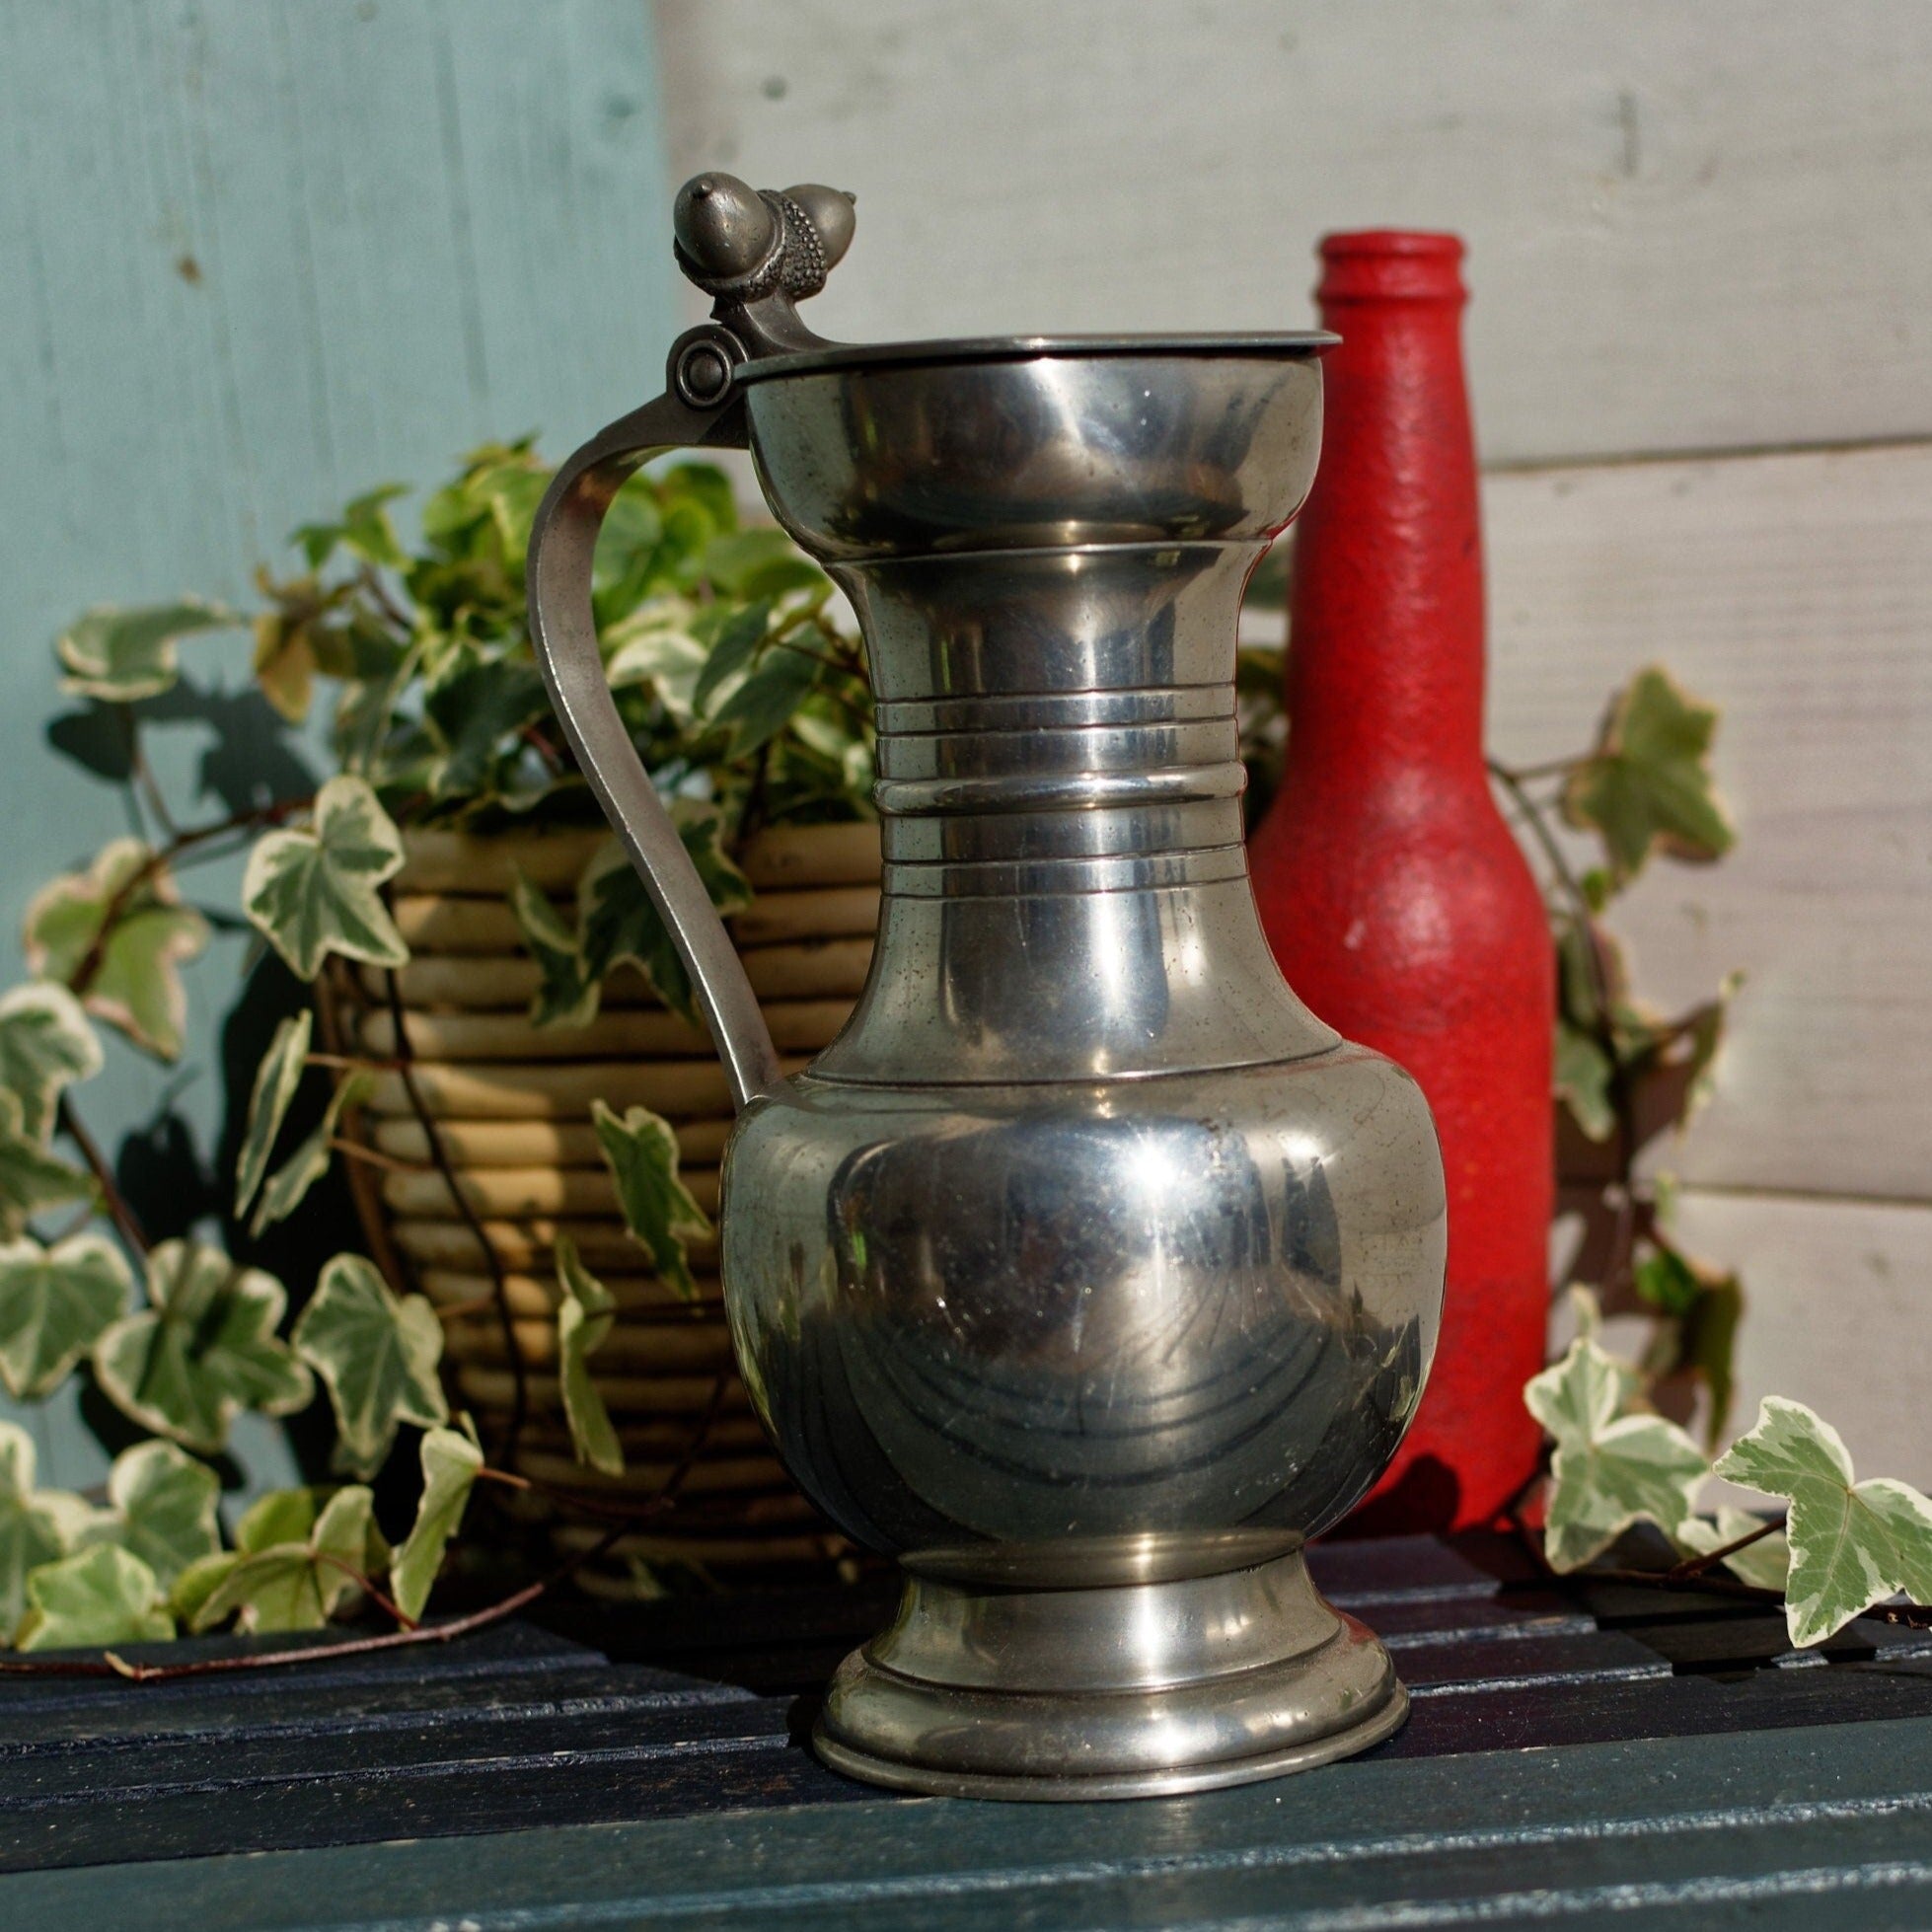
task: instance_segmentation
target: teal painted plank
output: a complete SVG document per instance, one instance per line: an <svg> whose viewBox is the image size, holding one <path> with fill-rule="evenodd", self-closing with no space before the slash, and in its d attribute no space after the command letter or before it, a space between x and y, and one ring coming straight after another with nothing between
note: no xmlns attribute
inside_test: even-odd
<svg viewBox="0 0 1932 1932"><path fill-rule="evenodd" d="M1235 1791L1165 1802L1074 1808L867 1801L835 1807L23 1876L0 1882L0 1916L46 1927L139 1921L147 1932L427 1927L774 1926L811 1929L1156 1926L1328 1928L1557 1919L1569 1925L1922 1925L1932 1902L1932 1721L1902 1721L1796 1732L1472 1755L1424 1763L1373 1760Z"/></svg>
<svg viewBox="0 0 1932 1932"><path fill-rule="evenodd" d="M8 590L0 631L0 758L10 837L0 845L0 984L14 972L13 934L33 889L127 828L124 798L51 755L47 723L73 707L56 694L51 637L83 605L199 593L246 600L257 565L292 569L285 534L376 481L432 482L475 441L540 427L557 451L655 392L680 312L671 258L655 56L644 0L0 0L0 518ZM208 1169L232 1105L217 1047L248 948L223 937L188 974L190 1052L178 1070L111 1047L110 1071L76 1097L106 1146L172 1112ZM209 756L296 789L313 746L248 701L247 638L235 633L191 641L183 657L208 704L155 732L162 780L191 816L219 815L219 800L197 794ZM65 1402L32 1413L51 1480L87 1484L103 1466ZM196 874L194 897L232 910L239 866ZM276 1433L244 1428L244 1461L273 1467Z"/></svg>

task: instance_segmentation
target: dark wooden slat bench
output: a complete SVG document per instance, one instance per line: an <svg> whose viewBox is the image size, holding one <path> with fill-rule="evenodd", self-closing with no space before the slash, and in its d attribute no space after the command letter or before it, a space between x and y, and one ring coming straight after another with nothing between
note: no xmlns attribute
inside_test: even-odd
<svg viewBox="0 0 1932 1932"><path fill-rule="evenodd" d="M1598 1584L1554 1587L1500 1538L1327 1546L1311 1559L1325 1591L1382 1632L1415 1698L1408 1727L1367 1757L1275 1783L1170 1801L1069 1807L990 1806L888 1797L830 1774L802 1746L812 1697L837 1657L881 1620L889 1599L879 1589L651 1605L619 1613L567 1606L453 1644L146 1687L57 1676L0 1681L0 1927L169 1928L637 1925L1009 1926L1371 1927L1502 1922L1881 1927L1932 1924L1932 1635L1863 1620L1818 1655L1790 1653L1779 1620L1734 1598Z"/></svg>

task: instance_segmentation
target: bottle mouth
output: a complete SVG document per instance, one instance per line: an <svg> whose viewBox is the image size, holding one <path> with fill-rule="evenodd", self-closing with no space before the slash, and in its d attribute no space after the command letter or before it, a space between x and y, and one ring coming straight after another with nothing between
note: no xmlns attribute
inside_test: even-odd
<svg viewBox="0 0 1932 1932"><path fill-rule="evenodd" d="M1323 237L1318 250L1323 271L1315 293L1322 306L1370 301L1428 301L1458 304L1467 299L1459 268L1466 250L1461 238L1451 233L1432 231L1369 230L1333 233Z"/></svg>
<svg viewBox="0 0 1932 1932"><path fill-rule="evenodd" d="M1038 334L929 340L876 344L839 344L758 358L740 365L734 379L740 385L819 373L868 370L874 367L913 367L1027 360L1120 358L1256 358L1282 361L1313 358L1338 345L1341 337L1325 331L1273 334L1210 333L1171 334Z"/></svg>

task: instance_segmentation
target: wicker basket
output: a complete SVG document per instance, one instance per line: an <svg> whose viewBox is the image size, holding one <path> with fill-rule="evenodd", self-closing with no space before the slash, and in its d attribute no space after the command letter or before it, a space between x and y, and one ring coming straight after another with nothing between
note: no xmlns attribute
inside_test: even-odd
<svg viewBox="0 0 1932 1932"><path fill-rule="evenodd" d="M538 980L504 897L516 872L565 900L602 835L577 832L482 838L450 833L410 834L393 909L413 957L394 979L368 968L334 979L324 1017L344 1047L403 1067L385 1074L352 1133L394 1166L351 1162L366 1234L385 1269L446 1308L446 1357L454 1397L475 1414L486 1440L506 1434L521 1372L525 1414L514 1461L529 1477L594 1501L646 1500L686 1461L675 1508L612 1550L621 1568L682 1566L746 1580L835 1564L847 1547L789 1482L764 1437L733 1365L711 1242L691 1249L701 1300L683 1303L653 1277L645 1251L628 1236L587 1116L592 1101L647 1106L674 1122L687 1183L706 1210L714 1210L729 1108L724 1077L706 1036L664 1008L638 974L624 968L606 985L601 1015L586 1028L535 1030L525 1016ZM800 1066L841 1028L869 968L881 866L875 825L773 829L739 855L758 897L732 924L748 971L788 1067ZM618 1320L592 1367L628 1459L624 1476L610 1479L573 1461L556 1375L554 1241L562 1231L619 1299ZM515 1499L560 1550L600 1532L571 1524L536 1494Z"/></svg>

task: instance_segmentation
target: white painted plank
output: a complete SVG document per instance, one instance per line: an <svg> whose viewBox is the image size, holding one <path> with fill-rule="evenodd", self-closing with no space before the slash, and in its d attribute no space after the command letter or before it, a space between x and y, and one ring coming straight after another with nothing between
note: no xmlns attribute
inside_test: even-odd
<svg viewBox="0 0 1932 1932"><path fill-rule="evenodd" d="M812 314L822 332L857 340L1008 331L1295 327L1306 322L1313 240L1325 229L1378 224L1455 228L1472 241L1471 352L1486 455L1510 460L1881 438L1932 429L1932 8L1907 0L1821 9L1808 0L1629 0L1615 8L1559 4L1226 0L1181 6L1035 0L658 0L674 174L728 167L767 186L819 178L859 193L858 244Z"/></svg>
<svg viewBox="0 0 1932 1932"><path fill-rule="evenodd" d="M1491 576L1491 743L1502 758L1527 765L1589 744L1607 694L1642 664L1660 660L1724 711L1715 764L1742 832L1737 852L1712 868L1654 862L1612 917L1634 949L1637 989L1669 1006L1704 998L1734 966L1748 972L1713 1104L1668 1160L1704 1183L1921 1199L1932 1197L1932 447L1705 462L1640 464L1491 477L1484 487Z"/></svg>
<svg viewBox="0 0 1932 1932"><path fill-rule="evenodd" d="M1841 1431L1861 1476L1892 1475L1932 1490L1932 1415L1925 1398L1932 1381L1932 1208L1686 1190L1679 1206L1675 1230L1689 1250L1739 1270L1746 1287L1746 1310L1739 1337L1733 1434L1752 1425L1762 1396L1772 1393L1807 1402Z"/></svg>

